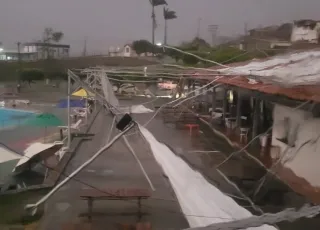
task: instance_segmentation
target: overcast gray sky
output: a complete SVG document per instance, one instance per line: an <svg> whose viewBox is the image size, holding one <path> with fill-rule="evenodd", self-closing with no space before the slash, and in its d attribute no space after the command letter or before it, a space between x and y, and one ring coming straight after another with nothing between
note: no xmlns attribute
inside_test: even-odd
<svg viewBox="0 0 320 230"><path fill-rule="evenodd" d="M72 53L80 53L83 48L85 37L87 37L87 48L89 53L105 53L109 46L121 46L136 39L144 38L151 39L151 8L148 0L19 0L1 0L0 13L0 40L7 48L13 48L15 43L19 41L24 42L40 39L44 28L48 26L65 33L62 43L71 44ZM191 39L196 35L198 18L202 17L201 24L201 36L207 39L209 35L206 29L210 23L219 25L219 35L234 35L244 32L244 23L247 22L250 29L260 25L271 25L291 21L295 19L319 19L320 0L191 0L167 0L169 8L177 12L178 19L170 21L168 38L169 44L175 44ZM158 28L156 32L156 41L163 41L163 23L162 7L158 7L156 13L158 24Z"/></svg>

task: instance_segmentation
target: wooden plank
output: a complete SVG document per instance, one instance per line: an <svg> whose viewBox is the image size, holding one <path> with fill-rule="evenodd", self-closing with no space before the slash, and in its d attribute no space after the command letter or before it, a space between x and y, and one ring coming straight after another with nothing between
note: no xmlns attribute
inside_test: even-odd
<svg viewBox="0 0 320 230"><path fill-rule="evenodd" d="M81 191L80 193L80 197L91 197L96 198L101 197L112 198L116 198L120 199L125 198L133 198L131 199L138 198L147 198L151 196L151 194L150 190L146 189L135 189L133 188L127 189L121 188L123 189L104 189L101 191L94 189L86 189Z"/></svg>

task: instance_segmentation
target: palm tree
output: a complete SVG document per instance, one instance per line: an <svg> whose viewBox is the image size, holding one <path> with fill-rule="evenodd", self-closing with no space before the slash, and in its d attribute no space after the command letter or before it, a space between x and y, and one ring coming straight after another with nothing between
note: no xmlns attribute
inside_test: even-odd
<svg viewBox="0 0 320 230"><path fill-rule="evenodd" d="M150 3L152 7L152 17L151 15L152 19L152 43L154 47L155 41L155 36L156 20L155 13L154 11L156 6L164 5L168 5L167 4L166 0L149 0Z"/></svg>
<svg viewBox="0 0 320 230"><path fill-rule="evenodd" d="M163 10L163 14L165 22L164 35L164 43L166 46L167 42L167 20L177 19L175 18L177 18L176 13L175 11L170 11L168 8L164 7Z"/></svg>

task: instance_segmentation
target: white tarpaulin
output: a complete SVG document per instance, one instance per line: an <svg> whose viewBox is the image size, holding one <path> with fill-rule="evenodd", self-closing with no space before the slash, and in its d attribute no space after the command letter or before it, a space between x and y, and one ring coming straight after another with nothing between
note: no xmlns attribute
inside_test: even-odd
<svg viewBox="0 0 320 230"><path fill-rule="evenodd" d="M117 98L115 97L112 85L111 85L107 76L105 73L101 72L100 75L101 75L100 77L102 88L106 101L114 107L118 107L119 106L119 102Z"/></svg>
<svg viewBox="0 0 320 230"><path fill-rule="evenodd" d="M251 75L259 76L264 77L278 83L282 83L288 85L305 85L317 83L320 83L320 51L304 51L306 52L293 53L276 56L270 58L266 60L257 61L253 61L247 64L235 67L219 69L220 72L228 74Z"/></svg>
<svg viewBox="0 0 320 230"><path fill-rule="evenodd" d="M182 209L189 223L190 227L203 227L213 223L228 222L234 220L246 218L252 216L250 212L236 203L233 199L225 195L218 189L206 180L199 172L195 171L179 157L174 154L167 146L157 141L151 133L147 129L140 127L142 133L150 145L155 158L158 163L169 178ZM274 226L264 225L259 227L248 229L255 230L277 230Z"/></svg>

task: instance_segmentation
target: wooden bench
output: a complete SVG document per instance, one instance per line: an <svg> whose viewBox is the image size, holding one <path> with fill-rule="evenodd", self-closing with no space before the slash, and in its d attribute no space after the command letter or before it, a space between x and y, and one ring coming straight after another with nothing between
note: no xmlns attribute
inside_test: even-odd
<svg viewBox="0 0 320 230"><path fill-rule="evenodd" d="M93 200L137 200L138 206L138 220L140 220L142 215L141 208L141 200L144 199L148 199L151 195L151 194L150 190L146 189L140 189L131 188L127 189L102 189L104 190L88 189L82 190L80 194L81 199L86 200L87 200L88 204L88 218L90 222L92 219Z"/></svg>
<svg viewBox="0 0 320 230"><path fill-rule="evenodd" d="M147 222L148 223L144 223L128 224L119 224L118 229L121 230L152 230L152 228L151 223Z"/></svg>

